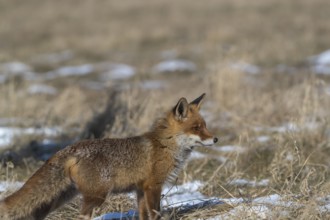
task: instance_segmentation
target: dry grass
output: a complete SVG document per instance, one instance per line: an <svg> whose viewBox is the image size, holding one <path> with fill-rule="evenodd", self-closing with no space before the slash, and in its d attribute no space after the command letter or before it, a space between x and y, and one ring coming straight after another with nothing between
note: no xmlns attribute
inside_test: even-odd
<svg viewBox="0 0 330 220"><path fill-rule="evenodd" d="M213 158L190 160L178 182L182 182L199 179L207 184L200 191L205 195L225 198L242 197L251 199L265 195L278 194L288 201L299 203L301 207L271 207L270 219L329 219L329 213L320 212L317 207L323 204L318 199L330 194L329 158L330 154L329 136L330 100L327 91L330 82L328 77L314 75L306 66L306 57L328 49L330 2L326 0L301 1L251 0L164 1L87 1L37 1L0 0L0 62L21 61L28 63L40 74L60 66L109 61L127 63L137 68L137 75L132 79L121 82L109 82L105 88L99 91L86 89L84 82L98 80L99 72L80 78L73 77L50 80L45 83L59 89L56 95L30 95L26 91L31 82L15 77L0 86L0 118L20 118L15 125L21 127L42 126L60 126L73 137L79 133L96 114L112 104L117 107L114 123L106 135L112 137L122 137L147 131L154 119L184 95L191 100L203 92L208 94L204 109L208 125L221 139L220 145L240 145L245 151L231 153L205 149L198 150ZM193 60L198 65L198 74L175 74L167 76L154 76L151 67L162 59L161 52L175 50L178 57ZM21 167L5 167L0 170L0 180L24 181L42 164L28 158ZM135 207L135 202L124 196L110 198L96 214L112 211L124 211ZM61 51L68 49L74 53L74 57L70 60L55 64L38 62L36 56ZM50 215L49 219L71 219L78 214L79 198ZM261 73L252 76L229 67L238 60L261 65ZM158 79L168 84L164 89L145 91L134 84L147 79ZM234 186L229 182L239 178L255 180L269 179L268 187ZM188 219L204 218L228 212L229 210L215 209L195 211L181 218ZM262 218L254 213L247 214L252 208L248 204L229 219L257 219ZM120 90L117 100L108 100L109 95L114 89L123 84L133 85L127 90ZM279 73L275 67L280 64L295 66L295 73ZM23 143L39 137L29 137L17 140L15 148L19 148ZM292 124L294 128L283 132L283 126ZM257 140L260 136L269 137L264 143ZM217 160L222 156L229 159L225 162ZM284 211L288 213L286 217L282 215Z"/></svg>

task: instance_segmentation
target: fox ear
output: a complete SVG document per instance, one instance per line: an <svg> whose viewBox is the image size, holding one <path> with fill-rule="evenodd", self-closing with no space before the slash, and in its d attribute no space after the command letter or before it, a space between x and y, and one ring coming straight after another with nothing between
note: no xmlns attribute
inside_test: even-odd
<svg viewBox="0 0 330 220"><path fill-rule="evenodd" d="M203 101L206 94L204 92L203 94L190 103L190 105L196 105L198 110L199 108L200 110L200 107Z"/></svg>
<svg viewBox="0 0 330 220"><path fill-rule="evenodd" d="M185 118L187 117L188 111L188 103L186 99L187 98L181 98L176 105L173 110L174 115L177 120L181 121Z"/></svg>

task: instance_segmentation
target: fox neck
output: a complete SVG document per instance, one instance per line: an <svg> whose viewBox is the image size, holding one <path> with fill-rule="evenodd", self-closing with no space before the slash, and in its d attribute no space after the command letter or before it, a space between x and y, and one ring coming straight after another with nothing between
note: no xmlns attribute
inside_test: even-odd
<svg viewBox="0 0 330 220"><path fill-rule="evenodd" d="M169 183L175 183L179 174L182 169L192 150L192 148L185 145L179 141L177 139L177 135L173 134L154 132L156 131L152 131L148 133L147 132L147 137L152 140L155 144L154 146L154 150L159 152L161 149L161 157L167 157L164 155L170 156L171 159L172 157L172 162L168 164L172 168L169 168L166 180L165 181Z"/></svg>
<svg viewBox="0 0 330 220"><path fill-rule="evenodd" d="M185 134L174 127L167 117L156 120L150 132L146 133L145 135L153 144L155 152L161 150L161 157L168 157L172 158L172 163L168 164L170 166L168 172L169 170L166 181L172 183L176 180L178 175L183 167L191 152L193 147L186 141Z"/></svg>

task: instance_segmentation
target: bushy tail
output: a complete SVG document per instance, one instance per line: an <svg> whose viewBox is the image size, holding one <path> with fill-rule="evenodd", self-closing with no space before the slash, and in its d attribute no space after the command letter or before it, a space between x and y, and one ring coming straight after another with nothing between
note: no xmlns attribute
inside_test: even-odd
<svg viewBox="0 0 330 220"><path fill-rule="evenodd" d="M0 219L16 220L21 219L31 219L36 220L45 218L47 214L60 206L65 202L71 199L77 194L77 190L74 186L70 178L66 173L64 164L52 163L52 161L47 161L23 186L23 187L0 202Z"/></svg>

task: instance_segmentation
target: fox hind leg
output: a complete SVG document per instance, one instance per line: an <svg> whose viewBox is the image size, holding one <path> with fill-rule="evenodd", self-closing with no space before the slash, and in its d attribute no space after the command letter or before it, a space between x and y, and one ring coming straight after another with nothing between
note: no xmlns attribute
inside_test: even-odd
<svg viewBox="0 0 330 220"><path fill-rule="evenodd" d="M93 209L103 204L106 198L106 193L102 194L97 196L83 195L83 201L82 208L80 213L81 217L87 219L91 217L93 213Z"/></svg>
<svg viewBox="0 0 330 220"><path fill-rule="evenodd" d="M77 189L72 185L69 185L67 189L63 190L58 196L48 203L45 203L39 206L32 214L34 220L41 220L45 218L50 212L56 209L65 203L69 201L77 195L78 193Z"/></svg>

